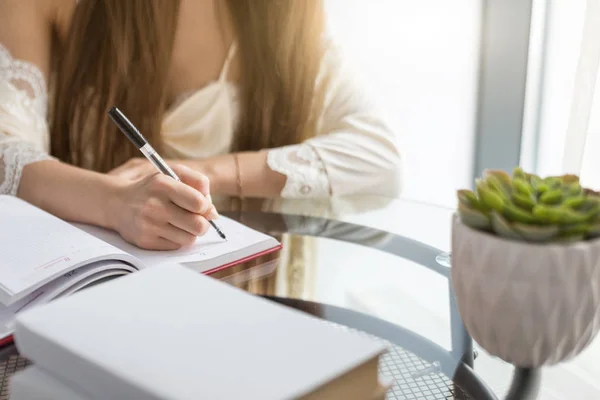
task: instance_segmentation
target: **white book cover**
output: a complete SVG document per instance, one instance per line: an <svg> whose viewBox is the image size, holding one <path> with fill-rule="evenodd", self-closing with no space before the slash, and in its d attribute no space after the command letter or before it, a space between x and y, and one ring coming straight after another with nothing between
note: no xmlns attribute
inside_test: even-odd
<svg viewBox="0 0 600 400"><path fill-rule="evenodd" d="M11 378L10 391L10 400L100 400L93 398L62 382L40 368L35 366L31 366L23 370L18 372Z"/></svg>
<svg viewBox="0 0 600 400"><path fill-rule="evenodd" d="M337 329L309 315L255 296L177 265L163 265L94 287L24 312L17 317L15 340L20 353L65 382L75 382L89 393L107 398L191 400L202 399L287 399L301 397L385 352L385 345L355 333Z"/></svg>

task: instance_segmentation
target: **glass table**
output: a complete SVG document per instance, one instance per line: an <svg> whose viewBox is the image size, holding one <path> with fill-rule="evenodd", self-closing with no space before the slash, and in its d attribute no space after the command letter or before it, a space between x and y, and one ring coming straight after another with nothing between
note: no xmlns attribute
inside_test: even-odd
<svg viewBox="0 0 600 400"><path fill-rule="evenodd" d="M472 341L461 322L453 296L450 280L450 218L453 210L406 201L362 196L321 200L285 200L233 199L220 202L218 207L222 214L277 237L285 247L280 251L216 273L212 276L255 294L311 314L340 329L351 329L389 344L389 352L381 359L380 374L393 378L394 384L388 394L387 399L498 399L490 388L473 370L475 354ZM20 357L13 346L0 349L0 400L8 398L9 378L14 371L24 367L28 362ZM508 398L535 398L538 380L536 372L516 370Z"/></svg>

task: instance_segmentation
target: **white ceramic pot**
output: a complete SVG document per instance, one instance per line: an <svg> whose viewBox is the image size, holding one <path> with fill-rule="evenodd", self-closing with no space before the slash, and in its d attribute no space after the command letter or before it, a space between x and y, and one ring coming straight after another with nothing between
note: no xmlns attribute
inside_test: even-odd
<svg viewBox="0 0 600 400"><path fill-rule="evenodd" d="M452 230L451 278L460 314L467 329L475 341L489 353L519 367L538 367L563 361L579 354L595 337L600 325L600 240L567 244L534 244L503 239L493 235L475 230L465 225L455 215Z"/></svg>

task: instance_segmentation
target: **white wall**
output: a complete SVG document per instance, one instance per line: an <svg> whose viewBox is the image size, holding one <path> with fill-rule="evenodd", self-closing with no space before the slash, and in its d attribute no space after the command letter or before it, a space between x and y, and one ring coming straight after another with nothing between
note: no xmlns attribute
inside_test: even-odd
<svg viewBox="0 0 600 400"><path fill-rule="evenodd" d="M479 44L480 0L326 0L331 30L344 49L349 62L355 63L379 101L391 126L398 134L405 159L406 170L403 197L450 206L455 206L455 192L457 188L471 186Z"/></svg>

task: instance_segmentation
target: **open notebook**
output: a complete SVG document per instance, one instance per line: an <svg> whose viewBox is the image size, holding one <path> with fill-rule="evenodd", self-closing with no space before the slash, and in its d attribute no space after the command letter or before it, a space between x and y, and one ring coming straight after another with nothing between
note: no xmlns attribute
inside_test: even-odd
<svg viewBox="0 0 600 400"><path fill-rule="evenodd" d="M12 196L0 196L0 345L10 340L15 314L38 304L44 303L55 298L68 295L80 289L116 276L128 274L144 268L166 263L179 263L196 271L208 274L277 250L282 247L275 238L256 231L225 217L219 218L218 224L228 237L222 240L212 228L191 246L173 251L150 251L140 249L126 242L115 232L83 224L70 224L26 202Z"/></svg>

